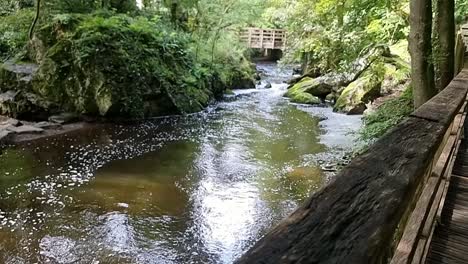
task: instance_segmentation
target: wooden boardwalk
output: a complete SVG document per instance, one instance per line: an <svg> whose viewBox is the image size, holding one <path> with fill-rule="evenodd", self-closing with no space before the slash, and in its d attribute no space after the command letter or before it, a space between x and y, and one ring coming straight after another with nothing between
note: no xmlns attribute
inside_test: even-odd
<svg viewBox="0 0 468 264"><path fill-rule="evenodd" d="M468 138L464 138L468 133L468 119L465 119L462 136L455 162L448 181L448 189L442 209L436 224L425 262L430 264L449 263L468 263ZM468 46L468 24L461 26L461 35L466 51ZM465 67L468 66L465 53Z"/></svg>
<svg viewBox="0 0 468 264"><path fill-rule="evenodd" d="M465 137L460 146L454 168L450 179L450 183L440 219L435 229L428 256L426 263L434 264L443 263L468 263L468 141ZM465 121L464 133L467 134L468 130Z"/></svg>

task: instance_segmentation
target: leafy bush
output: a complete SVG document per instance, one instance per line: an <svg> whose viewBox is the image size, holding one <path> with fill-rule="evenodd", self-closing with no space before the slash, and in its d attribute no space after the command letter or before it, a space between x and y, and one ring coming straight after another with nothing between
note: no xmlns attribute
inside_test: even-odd
<svg viewBox="0 0 468 264"><path fill-rule="evenodd" d="M468 1L466 0L456 0L455 2L456 6L455 17L458 24L466 23L468 15Z"/></svg>
<svg viewBox="0 0 468 264"><path fill-rule="evenodd" d="M118 13L127 13L137 11L136 0L49 0L44 2L44 6L47 12L55 14L66 13L91 13L97 10L101 9L105 9L117 12Z"/></svg>
<svg viewBox="0 0 468 264"><path fill-rule="evenodd" d="M160 21L159 17L132 16L107 12L88 14L61 14L56 16L47 24L37 30L32 44L34 52L33 56L40 65L33 87L34 92L45 98L60 109L79 113L112 117L141 117L196 112L202 110L212 99L222 95L225 89L244 79L251 78L253 71L249 62L240 54L223 51L225 47L221 45L211 54L205 53L205 47L200 48L197 56L193 37L188 33L177 31Z"/></svg>
<svg viewBox="0 0 468 264"><path fill-rule="evenodd" d="M23 9L11 15L0 17L0 58L2 61L15 55L22 49L26 46L28 39L28 30L32 20L34 16L34 11L30 9Z"/></svg>
<svg viewBox="0 0 468 264"><path fill-rule="evenodd" d="M6 16L16 12L17 11L24 8L29 8L34 6L34 0L2 0L0 3L0 17L2 16Z"/></svg>
<svg viewBox="0 0 468 264"><path fill-rule="evenodd" d="M411 114L414 109L413 105L412 92L412 88L407 88L400 97L390 100L384 103L374 112L368 115L363 118L364 126L359 132L361 140L368 142L377 139L387 132L387 131L401 122L405 118Z"/></svg>
<svg viewBox="0 0 468 264"><path fill-rule="evenodd" d="M150 115L200 111L213 96L207 84L207 78L202 71L194 72L197 66L188 48L189 40L188 35L177 33L165 27L154 20L152 21L144 17L131 17L124 15L95 15L61 15L56 17L52 23L40 29L37 34L36 52L41 63L36 81L35 90L62 108L75 112L113 116L123 116L140 117Z"/></svg>

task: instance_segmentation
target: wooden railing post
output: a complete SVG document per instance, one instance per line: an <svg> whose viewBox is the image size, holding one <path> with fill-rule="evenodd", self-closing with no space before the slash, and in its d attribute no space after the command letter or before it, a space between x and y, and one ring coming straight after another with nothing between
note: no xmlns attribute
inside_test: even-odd
<svg viewBox="0 0 468 264"><path fill-rule="evenodd" d="M273 30L272 36L272 40L273 44L272 45L272 49L275 49L276 47L276 30Z"/></svg>
<svg viewBox="0 0 468 264"><path fill-rule="evenodd" d="M260 38L260 48L263 48L263 35L264 31L265 30L261 29Z"/></svg>

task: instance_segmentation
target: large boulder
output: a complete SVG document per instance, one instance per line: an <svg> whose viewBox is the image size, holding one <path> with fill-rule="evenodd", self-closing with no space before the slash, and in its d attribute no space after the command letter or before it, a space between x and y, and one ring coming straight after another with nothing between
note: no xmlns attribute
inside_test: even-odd
<svg viewBox="0 0 468 264"><path fill-rule="evenodd" d="M50 103L34 93L29 92L20 90L15 91L9 90L3 93L0 93L0 115L5 115L17 118L26 119L43 119L47 117L50 109L54 109Z"/></svg>
<svg viewBox="0 0 468 264"><path fill-rule="evenodd" d="M335 111L350 114L362 114L366 109L366 104L379 97L381 93L382 76L380 76L369 73L348 85L343 91L337 100L334 109Z"/></svg>
<svg viewBox="0 0 468 264"><path fill-rule="evenodd" d="M32 80L38 69L38 65L31 63L16 63L13 61L8 61L0 65L0 92L5 92L15 86L15 90L28 91L32 91Z"/></svg>
<svg viewBox="0 0 468 264"><path fill-rule="evenodd" d="M301 85L309 80L305 80L300 82L289 88L285 96L286 97L290 98L291 102L305 104L319 104L322 102L320 98L309 93L308 90L309 86L307 85ZM313 79L307 78L309 79L313 81Z"/></svg>
<svg viewBox="0 0 468 264"><path fill-rule="evenodd" d="M187 76L188 71L183 67L191 62L181 53L178 58L171 56L178 51L167 46L164 54L160 54L161 43L154 32L140 31L132 26L138 21L123 16L108 18L88 16L70 16L58 17L50 24L37 31L31 45L36 48L35 59L40 63L38 71L33 80L33 91L56 104L62 111L83 114L107 116L136 117L158 115L196 111L200 109L199 105L208 103L204 96L188 98L177 93L181 90L185 90L184 94L198 93L195 85L199 80ZM115 24L98 24L111 19ZM176 41L173 37L167 36L169 41ZM167 62L163 60L164 55L168 56ZM185 43L176 43L182 47ZM143 38L147 45L142 45ZM204 102L197 102L200 97ZM141 38L136 37L139 32Z"/></svg>
<svg viewBox="0 0 468 264"><path fill-rule="evenodd" d="M327 75L323 77L315 78L306 77L302 79L302 80L291 87L290 88L290 89L294 89L301 90L314 96L323 98L325 97L332 92L332 88L333 88L331 84L330 79Z"/></svg>
<svg viewBox="0 0 468 264"><path fill-rule="evenodd" d="M328 95L333 91L333 87L329 85L329 79L325 77L314 78L306 77L299 82L289 87L287 92L285 96L291 99L292 102L308 104L319 104L323 101L319 98L324 98Z"/></svg>
<svg viewBox="0 0 468 264"><path fill-rule="evenodd" d="M314 105L322 103L321 99L312 95L308 93L304 93L298 92L291 96L289 96L291 102L302 104L307 104Z"/></svg>

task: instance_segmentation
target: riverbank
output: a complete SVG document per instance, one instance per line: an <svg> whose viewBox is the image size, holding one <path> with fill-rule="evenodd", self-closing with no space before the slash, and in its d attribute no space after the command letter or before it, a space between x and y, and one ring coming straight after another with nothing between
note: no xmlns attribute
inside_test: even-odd
<svg viewBox="0 0 468 264"><path fill-rule="evenodd" d="M31 141L44 139L55 136L81 130L93 126L99 126L100 123L95 122L88 122L83 120L72 114L64 115L52 116L49 121L32 122L30 121L20 120L5 116L0 116L0 149L3 149L14 144Z"/></svg>
<svg viewBox="0 0 468 264"><path fill-rule="evenodd" d="M16 34L22 37L20 43L15 43L15 47L22 45L23 49L11 48L9 58L0 65L0 114L20 119L46 121L49 116L66 113L109 119L136 119L161 116L194 113L202 110L213 101L221 98L227 89L253 88L255 71L247 55L246 48L239 43L230 48L229 52L220 52L213 43L209 49L200 43L196 36L162 19L156 19L154 15L144 12L132 12L118 13L114 11L86 13L45 13L38 26L28 40L28 26L31 22L23 19L17 21L13 18L23 15L32 15L29 9L22 9L5 17L0 17L0 25L4 20L14 24L6 26L5 35ZM227 32L225 36L216 38L220 42L232 33ZM8 46L9 42L0 44Z"/></svg>

